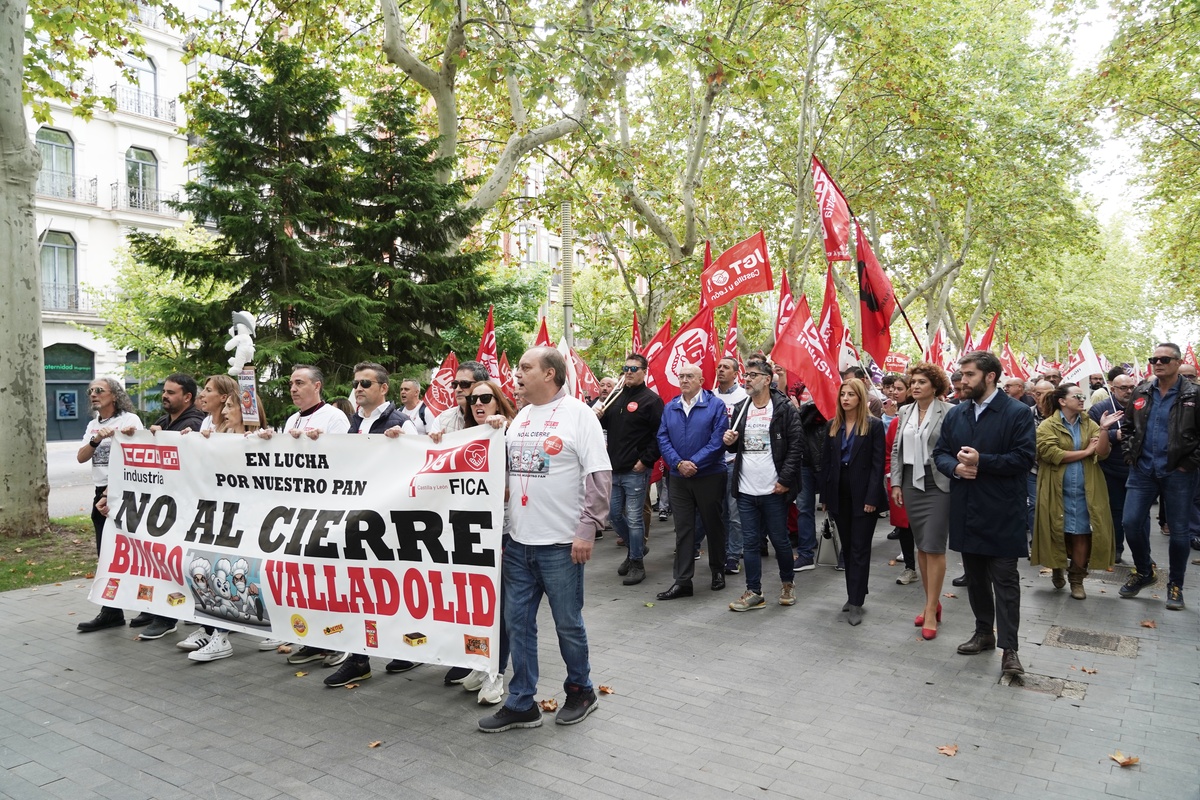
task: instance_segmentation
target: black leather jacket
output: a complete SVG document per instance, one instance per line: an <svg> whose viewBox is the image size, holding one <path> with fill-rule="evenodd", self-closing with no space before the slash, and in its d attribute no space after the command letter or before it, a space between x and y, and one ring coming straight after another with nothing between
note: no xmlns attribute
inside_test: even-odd
<svg viewBox="0 0 1200 800"><path fill-rule="evenodd" d="M1200 467L1200 387L1183 376L1179 376L1178 395L1171 410L1168 425L1167 470L1174 470L1180 468L1190 472ZM1124 461L1131 465L1136 465L1142 453L1144 439L1152 404L1159 399L1156 381L1146 380L1137 386L1125 408L1125 415L1121 423Z"/></svg>

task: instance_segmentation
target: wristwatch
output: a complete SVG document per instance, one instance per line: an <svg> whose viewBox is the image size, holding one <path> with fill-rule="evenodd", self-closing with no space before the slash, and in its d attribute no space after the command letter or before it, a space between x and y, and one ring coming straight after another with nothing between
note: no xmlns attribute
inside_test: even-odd
<svg viewBox="0 0 1200 800"><path fill-rule="evenodd" d="M98 448L99 442L93 437L89 442L90 446L94 449Z"/></svg>

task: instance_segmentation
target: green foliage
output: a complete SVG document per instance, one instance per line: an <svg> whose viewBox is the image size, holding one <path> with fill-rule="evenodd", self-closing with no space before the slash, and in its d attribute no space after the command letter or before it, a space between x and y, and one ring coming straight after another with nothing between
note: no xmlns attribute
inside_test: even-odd
<svg viewBox="0 0 1200 800"><path fill-rule="evenodd" d="M266 380L264 398L271 419L280 413L291 363L315 363L325 371L327 389L335 394L348 384L355 362L375 359L388 366L437 361L443 354L443 332L457 323L463 309L486 307L489 286L480 269L486 254L481 251L453 253L452 242L475 223L476 216L459 208L466 187L433 179L445 162L432 158L433 144L416 138L411 105L391 89L373 95L361 112L361 124L350 136L336 133L329 122L340 109L340 86L330 70L315 66L299 48L288 44L265 44L261 72L233 66L218 73L219 102L192 108L192 125L202 142L193 155L204 177L187 185L188 199L179 205L196 219L214 220L218 234L206 248L186 251L167 237L138 232L130 234L130 248L136 260L187 282L214 281L234 286L224 297L182 299L178 313L160 320L160 333L188 343L192 358L204 364L218 360L232 311L245 309L257 318L256 362Z"/></svg>

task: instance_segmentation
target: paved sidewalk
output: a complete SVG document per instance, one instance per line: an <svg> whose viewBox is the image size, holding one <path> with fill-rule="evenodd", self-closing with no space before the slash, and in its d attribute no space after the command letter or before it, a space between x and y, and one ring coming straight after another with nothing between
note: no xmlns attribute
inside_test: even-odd
<svg viewBox="0 0 1200 800"><path fill-rule="evenodd" d="M1063 797L1200 798L1200 591L1187 589L1188 611L1168 613L1148 589L1136 600L1119 600L1116 593L1123 570L1087 580L1088 600L1073 601L1030 566L1022 567L1022 661L1057 694L999 684L999 654L962 657L953 651L974 629L964 591L948 586L940 637L924 643L911 620L921 607L919 585L895 585L901 567L886 563L899 550L878 525L865 622L855 629L845 624L843 575L825 567L799 575L797 606L777 606L778 577L766 568L767 609L734 615L726 607L745 587L742 574L717 594L698 583L695 598L657 603L653 595L669 586L672 539L668 525L654 522L646 583L624 588L614 571L622 557L609 531L587 570L587 621L595 683L613 687L594 715L577 727L554 726L489 735L476 731L476 719L490 712L458 687L444 687L437 667L388 676L375 658L375 676L354 690L324 688L319 665L300 679L279 654L257 652L250 637L234 636L235 657L207 664L192 663L173 644L192 629L152 642L135 642L130 628L80 635L74 625L95 614L82 582L0 594L5 685L0 695L0 793L7 798L459 798L758 798ZM541 620L541 697L562 697L563 670L548 613ZM1124 651L1136 644L1136 657L1043 645L1053 626L1110 634L1092 643ZM1117 750L1140 757L1140 764L1123 770L1108 757ZM1165 563L1166 539L1155 536L1157 558ZM959 746L954 758L938 754L949 743ZM1087 637L1069 629L1062 638L1079 642ZM948 579L960 573L952 553Z"/></svg>

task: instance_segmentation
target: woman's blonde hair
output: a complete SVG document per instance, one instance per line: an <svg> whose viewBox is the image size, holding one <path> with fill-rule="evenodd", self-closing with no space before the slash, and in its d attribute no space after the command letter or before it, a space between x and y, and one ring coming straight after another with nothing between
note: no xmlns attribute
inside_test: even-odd
<svg viewBox="0 0 1200 800"><path fill-rule="evenodd" d="M205 381L205 386L212 382L214 390L226 397L222 405L220 415L212 414L214 423L214 430L219 433L245 433L245 428L242 419L240 397L240 388L236 380L226 374L217 374L208 377Z"/></svg>
<svg viewBox="0 0 1200 800"><path fill-rule="evenodd" d="M840 397L842 390L849 388L857 395L859 401L854 428L855 435L866 435L869 430L869 424L870 412L868 406L868 396L864 382L857 378L850 378L841 385L838 392L838 400L834 420L829 429L829 434L831 438L839 434L846 425L845 412L841 404Z"/></svg>

